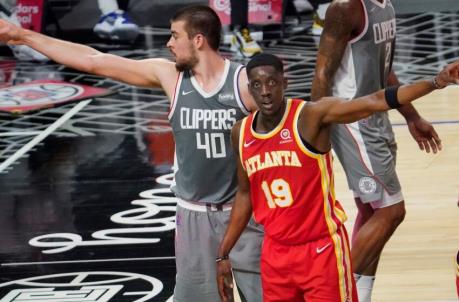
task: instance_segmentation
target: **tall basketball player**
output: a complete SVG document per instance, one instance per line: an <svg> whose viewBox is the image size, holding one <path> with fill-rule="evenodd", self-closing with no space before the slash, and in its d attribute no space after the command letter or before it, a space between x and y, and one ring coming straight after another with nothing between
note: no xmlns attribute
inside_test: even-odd
<svg viewBox="0 0 459 302"><path fill-rule="evenodd" d="M237 123L232 130L233 147L238 156L238 175L239 185L229 224L219 250L217 278L221 297L227 302L227 292L231 286L231 266L228 255L253 214L256 220L266 227L261 260L261 270L263 289L263 301L349 302L358 300L352 275L348 241L344 224L346 217L334 195L331 147L330 141L332 124L354 122L378 112L382 112L408 104L412 101L450 83L459 83L459 61L449 65L432 80L419 81L409 85L395 86L349 101L335 97L327 97L319 102L305 102L301 100L284 100L284 91L288 83L284 77L282 62L274 55L261 54L254 57L247 65L249 89L260 109Z"/></svg>
<svg viewBox="0 0 459 302"><path fill-rule="evenodd" d="M352 257L360 302L370 302L374 279L381 253L385 245L405 216L405 204L400 184L395 170L396 152L396 143L387 112L380 112L354 123L334 126L332 130L332 145L345 171L349 187L354 193L358 213L354 227L352 242ZM394 54L396 27L395 13L390 0L337 0L332 2L327 11L324 28L317 56L316 72L312 88L312 101L331 95L347 99L351 99L372 93L387 86L399 84L391 66ZM441 142L432 125L421 117L411 104L397 109L405 118L412 135L422 150L437 152L441 147Z"/></svg>
<svg viewBox="0 0 459 302"><path fill-rule="evenodd" d="M56 39L20 28L0 19L0 40L12 44L30 46L57 62L81 71L111 78L133 85L162 88L171 102L169 118L175 138L177 166L173 191L178 198L176 221L176 261L177 271L174 301L189 301L214 302L220 300L215 277L217 249L228 221L231 207L236 191L237 182L235 162L230 140L230 131L235 122L246 115L255 105L248 91L246 71L242 66L223 58L218 51L221 32L221 24L218 15L207 6L190 6L177 11L171 22L171 37L167 45L175 58L175 62L158 58L134 60L100 52L87 46ZM261 302L261 284L259 272L259 260L263 230L254 222L247 227L244 238L231 256L236 265L234 272L243 300Z"/></svg>

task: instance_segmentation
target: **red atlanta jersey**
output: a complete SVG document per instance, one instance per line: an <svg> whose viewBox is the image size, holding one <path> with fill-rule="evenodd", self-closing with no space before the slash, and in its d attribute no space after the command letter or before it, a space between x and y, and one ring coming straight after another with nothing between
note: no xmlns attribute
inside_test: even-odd
<svg viewBox="0 0 459 302"><path fill-rule="evenodd" d="M284 115L278 126L268 133L262 134L254 132L254 121L257 111L243 119L240 132L239 147L241 162L249 178L252 204L255 220L264 225L265 234L278 242L289 245L301 244L321 238L334 235L347 218L339 203L335 200L333 183L332 158L331 152L320 154L313 152L305 146L299 134L297 126L299 114L306 103L301 100L288 100Z"/></svg>

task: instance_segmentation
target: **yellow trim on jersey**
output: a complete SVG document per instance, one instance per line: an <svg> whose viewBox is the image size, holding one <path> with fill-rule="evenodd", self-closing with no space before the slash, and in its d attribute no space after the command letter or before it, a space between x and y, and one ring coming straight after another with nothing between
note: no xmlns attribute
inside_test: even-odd
<svg viewBox="0 0 459 302"><path fill-rule="evenodd" d="M337 267L339 278L339 283L341 302L346 302L347 297L346 288L346 282L345 273L342 265L343 263L343 255L341 237L337 233L338 227L332 217L332 210L330 206L328 198L330 190L331 185L325 156L321 156L318 158L318 162L321 172L321 176L322 190L324 201L324 215L329 231L330 236L333 242L334 246L335 255L337 260Z"/></svg>
<svg viewBox="0 0 459 302"><path fill-rule="evenodd" d="M241 164L244 170L246 170L246 168L243 161L243 144L245 137L245 129L247 121L250 115L245 117L244 117L241 123L240 129L239 132L239 147L238 145L239 151L239 158L241 162Z"/></svg>
<svg viewBox="0 0 459 302"><path fill-rule="evenodd" d="M352 279L354 278L351 266L350 245L348 241L347 243L347 237L343 235L342 237L344 241L344 255L346 263L347 273L347 277L346 282L347 280L347 285L350 301L352 301L352 297L353 287ZM343 232L344 233L344 229Z"/></svg>
<svg viewBox="0 0 459 302"><path fill-rule="evenodd" d="M322 158L326 161L329 155L331 159L330 161L333 166L333 158L331 152L325 154L321 154L313 152L307 148L304 144L298 129L298 124L299 116L303 108L307 104L304 102L299 105L295 114L292 128L294 133L294 137L297 144L301 151L306 155L313 158L318 160ZM343 224L347 219L346 213L338 208L334 207L334 202L333 202L333 209L340 220ZM329 186L329 193L331 194L333 201L336 200L335 190L333 185ZM335 184L334 183L334 177L333 173L330 175L327 170L326 174L328 178L327 181L330 184Z"/></svg>
<svg viewBox="0 0 459 302"><path fill-rule="evenodd" d="M289 99L285 102L287 103L286 109L282 118L282 119L278 125L272 130L267 133L265 133L261 134L254 131L254 127L253 123L255 120L255 114L259 114L259 110L254 113L254 117L250 126L250 129L251 133L255 138L260 139L268 139L272 137L278 133L284 126L286 120L289 114L291 107L291 103L292 103L291 99Z"/></svg>

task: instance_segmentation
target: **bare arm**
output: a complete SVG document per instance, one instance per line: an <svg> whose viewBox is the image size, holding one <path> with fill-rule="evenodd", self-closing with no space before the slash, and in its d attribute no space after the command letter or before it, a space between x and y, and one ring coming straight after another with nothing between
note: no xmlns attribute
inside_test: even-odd
<svg viewBox="0 0 459 302"><path fill-rule="evenodd" d="M173 93L177 72L175 69L174 63L163 59L156 59L134 60L100 52L93 48L84 45L57 39L32 31L18 27L4 20L0 20L0 40L10 44L19 44L26 45L42 53L56 62L84 72L112 78L126 83L139 86L160 87L164 89L169 98ZM172 85L168 82L174 82Z"/></svg>
<svg viewBox="0 0 459 302"><path fill-rule="evenodd" d="M322 102L318 102L317 104L313 104L315 113L321 115L320 123L326 125L332 123L350 123L364 118L369 116L373 113L382 111L386 111L390 109L386 101L384 90L380 90L375 93L348 101L332 97L324 98ZM402 106L408 104L417 99L437 89L431 80L423 80L410 84L402 85L398 90L397 96L399 102ZM446 66L436 77L438 83L442 88L450 84L459 84L459 60Z"/></svg>
<svg viewBox="0 0 459 302"><path fill-rule="evenodd" d="M363 18L362 14L362 10L358 1L334 1L329 7L326 14L324 28L320 41L318 52L314 79L312 84L311 97L311 101L316 101L323 97L331 95L331 89L333 78L341 62L348 43L351 38L360 28L361 19Z"/></svg>
<svg viewBox="0 0 459 302"><path fill-rule="evenodd" d="M423 118L418 112L414 106L410 103L401 107L397 109L401 115L405 118L410 133L419 146L420 150L424 150L429 154L431 149L433 153L436 153L443 148L442 147L441 140L435 129L431 123ZM388 78L388 86L400 85L399 81L392 69Z"/></svg>
<svg viewBox="0 0 459 302"><path fill-rule="evenodd" d="M411 103L403 106L397 109L400 113L407 121L411 119L415 119L420 118L419 114L412 104ZM387 82L387 86L393 86L400 85L400 83L396 75L393 70L391 70L388 77Z"/></svg>
<svg viewBox="0 0 459 302"><path fill-rule="evenodd" d="M241 123L240 121L232 128L232 137L233 147L237 155L238 181L238 188L231 212L230 221L223 238L218 251L218 256L220 257L227 256L241 235L252 215L252 207L250 197L250 185L246 171L243 168L239 158L239 132ZM217 281L220 295L223 301L228 301L232 286L231 264L228 260L218 262L217 267Z"/></svg>

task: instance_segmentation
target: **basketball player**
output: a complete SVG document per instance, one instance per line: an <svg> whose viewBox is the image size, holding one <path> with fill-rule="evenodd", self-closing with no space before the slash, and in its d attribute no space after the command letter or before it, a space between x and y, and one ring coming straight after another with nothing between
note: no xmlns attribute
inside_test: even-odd
<svg viewBox="0 0 459 302"><path fill-rule="evenodd" d="M352 275L348 242L344 225L345 214L334 195L330 136L332 123L349 123L392 108L397 108L450 83L459 83L459 61L449 65L432 80L419 81L409 85L395 86L349 101L335 97L327 97L319 102L305 102L301 100L284 100L284 91L288 83L284 77L282 62L275 56L268 54L261 54L254 57L247 65L249 89L260 109L237 123L232 130L233 147L239 156L238 167L238 177L239 183L229 225L219 249L217 261L218 265L217 275L219 290L223 300L227 301L227 294L231 287L231 266L228 255L253 213L256 221L264 225L265 231L261 261L261 268L263 291L263 301L349 302L358 300Z"/></svg>
<svg viewBox="0 0 459 302"><path fill-rule="evenodd" d="M175 63L164 59L133 60L100 52L87 46L56 39L26 30L0 20L0 40L13 44L22 44L30 46L57 62L81 71L111 78L133 85L162 88L171 101L170 120L176 144L176 164L175 185L171 188L178 198L176 222L176 259L177 271L174 301L187 301L214 302L219 300L215 275L217 250L229 218L231 206L237 187L236 167L230 140L230 131L235 122L256 107L248 91L246 71L241 66L225 59L218 52L221 29L221 23L216 13L207 6L192 6L179 10L171 20L171 37L167 44L175 59ZM261 301L261 283L259 273L259 258L263 233L258 225L251 223L231 257L235 264L235 276L244 301Z"/></svg>
<svg viewBox="0 0 459 302"><path fill-rule="evenodd" d="M405 206L400 184L395 170L396 152L396 143L387 112L379 112L355 123L334 126L332 130L332 145L345 171L349 187L354 193L358 213L354 227L352 242L352 257L360 302L370 302L374 279L381 253L385 245L405 216ZM331 95L347 99L351 99L372 93L389 85L396 85L400 83L392 70L392 62L394 54L396 23L394 10L390 0L342 0L333 2L327 10L324 28L317 56L316 72L312 87L311 99L315 100ZM405 118L412 136L418 143L421 150L436 152L441 149L441 142L432 125L421 117L411 104L397 109Z"/></svg>

